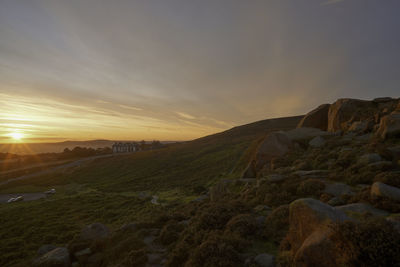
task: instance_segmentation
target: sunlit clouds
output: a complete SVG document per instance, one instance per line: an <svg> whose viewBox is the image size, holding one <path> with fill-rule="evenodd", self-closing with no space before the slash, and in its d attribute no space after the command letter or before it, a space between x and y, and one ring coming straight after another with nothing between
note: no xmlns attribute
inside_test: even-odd
<svg viewBox="0 0 400 267"><path fill-rule="evenodd" d="M397 64L400 60L397 11L400 7L400 1L353 0L271 1L208 0L202 1L171 0L167 1L106 1L88 0L84 1L5 0L0 2L0 142L14 142L9 133L20 131L25 135L20 141L33 142L65 140L104 139L133 140L140 139L187 140L218 132L237 125L267 118L302 114L322 103L331 102L340 97L372 98L382 96L398 96L400 71Z"/></svg>

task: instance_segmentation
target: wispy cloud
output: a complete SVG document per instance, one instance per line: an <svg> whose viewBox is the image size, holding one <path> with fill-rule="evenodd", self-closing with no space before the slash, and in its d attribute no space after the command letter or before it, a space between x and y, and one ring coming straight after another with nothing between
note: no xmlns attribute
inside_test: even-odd
<svg viewBox="0 0 400 267"><path fill-rule="evenodd" d="M328 0L330 1L326 1L320 4L323 6L335 4L346 1L344 0Z"/></svg>
<svg viewBox="0 0 400 267"><path fill-rule="evenodd" d="M143 110L144 109L136 107L124 105L120 105L118 106L126 109L127 109L139 111Z"/></svg>
<svg viewBox="0 0 400 267"><path fill-rule="evenodd" d="M196 119L195 117L189 114L181 112L176 112L176 114L183 118L188 119L192 119L190 120Z"/></svg>

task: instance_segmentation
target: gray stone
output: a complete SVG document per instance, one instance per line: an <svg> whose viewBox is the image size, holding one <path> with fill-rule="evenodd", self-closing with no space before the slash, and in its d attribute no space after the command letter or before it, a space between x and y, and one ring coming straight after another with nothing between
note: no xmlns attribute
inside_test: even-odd
<svg viewBox="0 0 400 267"><path fill-rule="evenodd" d="M345 184L341 183L337 183L329 184L327 183L324 190L322 191L333 196L337 197L343 195L353 195L354 193L351 187Z"/></svg>
<svg viewBox="0 0 400 267"><path fill-rule="evenodd" d="M320 136L316 136L318 137L314 137L309 143L310 146L314 148L320 148L324 146L326 142L325 139Z"/></svg>
<svg viewBox="0 0 400 267"><path fill-rule="evenodd" d="M93 223L93 224L86 226L82 231L80 235L80 239L86 241L92 241L103 240L108 238L110 234L110 230L104 225L100 223Z"/></svg>
<svg viewBox="0 0 400 267"><path fill-rule="evenodd" d="M67 248L63 247L59 247L45 254L41 257L34 261L33 264L35 266L58 267L67 267L71 266L71 262L69 252Z"/></svg>
<svg viewBox="0 0 400 267"><path fill-rule="evenodd" d="M305 171L301 170L299 171L293 172L293 175L295 175L303 177L317 178L321 178L326 177L329 173L329 171L325 170L315 170Z"/></svg>
<svg viewBox="0 0 400 267"><path fill-rule="evenodd" d="M86 249L81 250L75 253L74 254L75 258L80 262L85 262L89 258L92 253L91 249L90 248L86 248Z"/></svg>
<svg viewBox="0 0 400 267"><path fill-rule="evenodd" d="M275 258L274 256L269 254L263 253L264 254L260 254L255 257L254 260L257 265L261 267L271 267L275 266Z"/></svg>
<svg viewBox="0 0 400 267"><path fill-rule="evenodd" d="M298 128L294 129L284 132L287 137L292 141L295 141L308 140L318 136L325 136L332 135L331 133L314 128L308 128L304 127L302 128Z"/></svg>
<svg viewBox="0 0 400 267"><path fill-rule="evenodd" d="M341 198L337 197L334 197L328 201L327 204L332 205L330 206L334 206L343 205L344 203L344 202Z"/></svg>
<svg viewBox="0 0 400 267"><path fill-rule="evenodd" d="M43 245L38 249L37 254L38 256L42 256L51 251L57 248L55 245L49 244L45 244L47 245Z"/></svg>
<svg viewBox="0 0 400 267"><path fill-rule="evenodd" d="M372 170L388 170L392 168L393 167L393 163L390 161L379 161L374 163L368 164L368 168Z"/></svg>
<svg viewBox="0 0 400 267"><path fill-rule="evenodd" d="M378 209L368 204L364 203L352 203L354 204L350 204L336 207L334 208L345 212L348 216L352 217L350 216L355 213L361 214L366 213L370 213L375 216L387 216L389 213L383 210Z"/></svg>
<svg viewBox="0 0 400 267"><path fill-rule="evenodd" d="M385 197L397 202L400 202L400 189L396 187L390 186L380 182L376 182L372 185L371 190L371 195L374 197Z"/></svg>
<svg viewBox="0 0 400 267"><path fill-rule="evenodd" d="M376 153L369 153L371 154L366 154L362 155L359 159L359 163L368 165L369 164L377 162L382 161L382 159L380 155Z"/></svg>

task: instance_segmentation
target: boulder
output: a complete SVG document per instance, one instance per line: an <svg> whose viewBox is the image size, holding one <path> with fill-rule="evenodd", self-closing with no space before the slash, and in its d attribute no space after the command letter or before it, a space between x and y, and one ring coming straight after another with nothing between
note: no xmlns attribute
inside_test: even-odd
<svg viewBox="0 0 400 267"><path fill-rule="evenodd" d="M376 105L371 101L367 101L355 99L340 99L333 103L330 107L328 113L328 126L327 130L331 132L335 132L340 130L347 131L348 129L354 121L359 121L368 118L373 116L368 114L375 112L368 112L374 109Z"/></svg>
<svg viewBox="0 0 400 267"><path fill-rule="evenodd" d="M326 131L328 126L328 114L330 106L330 104L323 104L306 114L300 122L297 127L299 128L304 127L308 127L322 129L320 130Z"/></svg>
<svg viewBox="0 0 400 267"><path fill-rule="evenodd" d="M315 230L325 228L331 223L344 221L349 219L345 213L330 206L318 200L310 198L305 198L296 200L290 204L289 217L289 233L287 237L293 252L296 252L301 247L303 243Z"/></svg>
<svg viewBox="0 0 400 267"><path fill-rule="evenodd" d="M319 229L315 231L309 236L305 240L294 256L294 266L330 266L335 267L337 254L335 245L329 238L331 230L327 228Z"/></svg>
<svg viewBox="0 0 400 267"><path fill-rule="evenodd" d="M400 189L396 187L390 186L380 182L376 182L372 185L371 190L371 196L374 197L383 197L388 198L394 201L399 202L400 202Z"/></svg>
<svg viewBox="0 0 400 267"><path fill-rule="evenodd" d="M38 249L37 254L37 255L41 257L42 256L51 251L57 248L55 245L49 244L45 244L47 245L43 245Z"/></svg>
<svg viewBox="0 0 400 267"><path fill-rule="evenodd" d="M268 135L260 145L256 153L256 162L254 167L257 171L261 170L263 166L272 160L272 159L280 157L286 154L292 147L292 142L284 132L273 132Z"/></svg>
<svg viewBox="0 0 400 267"><path fill-rule="evenodd" d="M315 128L308 128L302 127L304 128L298 128L294 129L284 132L288 138L292 141L297 141L308 140L318 136L324 136L331 135L331 133L323 131L319 129Z"/></svg>
<svg viewBox="0 0 400 267"><path fill-rule="evenodd" d="M377 134L380 138L385 139L391 137L396 137L400 136L400 112L396 111L389 115L383 117L380 122L379 127L377 131Z"/></svg>
<svg viewBox="0 0 400 267"><path fill-rule="evenodd" d="M341 183L334 183L332 184L326 183L325 188L323 191L325 193L329 194L333 196L338 197L342 195L353 195L354 193L351 187L345 184Z"/></svg>
<svg viewBox="0 0 400 267"><path fill-rule="evenodd" d="M258 266L263 267L272 267L276 266L275 261L275 256L274 256L270 254L263 253L258 255L254 258L254 261Z"/></svg>
<svg viewBox="0 0 400 267"><path fill-rule="evenodd" d="M320 148L324 146L326 142L325 139L320 136L316 136L318 137L314 137L309 143L309 147L310 146L314 148Z"/></svg>
<svg viewBox="0 0 400 267"><path fill-rule="evenodd" d="M63 247L60 247L55 249L48 252L33 262L33 266L37 266L56 267L67 267L71 266L71 262L69 252L67 248Z"/></svg>
<svg viewBox="0 0 400 267"><path fill-rule="evenodd" d="M354 203L352 204L351 204L340 206L335 207L335 209L340 210L346 213L348 216L353 217L359 217L358 215L365 213L369 213L375 216L385 216L389 215L389 213L383 210L378 209L368 204L364 203Z"/></svg>
<svg viewBox="0 0 400 267"><path fill-rule="evenodd" d="M110 230L104 225L100 223L94 223L92 224L87 226L81 231L80 236L80 240L92 242L93 241L98 241L107 239L110 235Z"/></svg>
<svg viewBox="0 0 400 267"><path fill-rule="evenodd" d="M382 159L380 155L376 153L368 153L370 154L365 154L360 157L358 161L359 163L367 165L373 163L377 162L382 161Z"/></svg>

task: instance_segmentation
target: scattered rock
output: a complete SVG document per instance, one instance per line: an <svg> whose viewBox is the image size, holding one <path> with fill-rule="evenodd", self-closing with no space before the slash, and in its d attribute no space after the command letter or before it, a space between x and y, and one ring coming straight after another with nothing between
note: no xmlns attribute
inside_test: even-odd
<svg viewBox="0 0 400 267"><path fill-rule="evenodd" d="M371 196L376 197L385 197L397 202L400 202L400 189L396 187L390 186L380 182L376 182L372 185L371 190Z"/></svg>
<svg viewBox="0 0 400 267"><path fill-rule="evenodd" d="M58 267L67 267L71 266L71 262L69 252L67 248L63 247L59 247L45 254L41 257L34 261L33 264L35 266Z"/></svg>
<svg viewBox="0 0 400 267"><path fill-rule="evenodd" d="M42 245L39 249L38 248L37 255L40 257L53 250L57 248L55 245L49 244L44 244L46 245Z"/></svg>
<svg viewBox="0 0 400 267"><path fill-rule="evenodd" d="M269 254L263 253L264 254L260 254L255 257L254 260L257 265L261 267L271 267L275 266L275 258L274 256Z"/></svg>
<svg viewBox="0 0 400 267"><path fill-rule="evenodd" d="M330 104L323 104L306 114L302 120L300 122L297 127L299 128L304 127L309 127L321 129L321 130L326 131L328 126L328 114L330 106Z"/></svg>
<svg viewBox="0 0 400 267"><path fill-rule="evenodd" d="M74 257L78 260L78 262L82 263L87 262L88 259L92 253L91 249L89 248L85 248L87 249L84 249L74 253Z"/></svg>
<svg viewBox="0 0 400 267"><path fill-rule="evenodd" d="M364 203L352 203L354 204L350 204L336 207L334 208L345 212L348 216L352 217L352 214L356 213L357 214L369 213L375 216L387 216L389 213L383 210L378 209L368 204Z"/></svg>
<svg viewBox="0 0 400 267"><path fill-rule="evenodd" d="M316 136L318 137L314 137L309 143L310 146L314 148L320 148L324 146L326 142L325 139L320 136Z"/></svg>
<svg viewBox="0 0 400 267"><path fill-rule="evenodd" d="M299 171L293 172L293 175L296 175L301 177L316 178L321 178L326 177L329 173L329 171L325 170L313 170L307 171L301 170Z"/></svg>
<svg viewBox="0 0 400 267"><path fill-rule="evenodd" d="M326 183L325 188L323 191L325 193L329 194L333 196L338 197L342 195L353 195L354 193L351 187L345 184L341 183L336 183L330 184Z"/></svg>
<svg viewBox="0 0 400 267"><path fill-rule="evenodd" d="M110 230L104 225L100 223L94 223L92 224L87 226L82 230L80 235L80 239L84 241L94 241L103 240L108 238L110 234Z"/></svg>
<svg viewBox="0 0 400 267"><path fill-rule="evenodd" d="M366 165L377 162L382 161L382 159L380 155L376 153L372 153L368 154L365 154L360 157L359 162L360 164L364 164Z"/></svg>
<svg viewBox="0 0 400 267"><path fill-rule="evenodd" d="M380 171L389 170L393 167L393 163L390 161L379 161L381 162L377 162L369 164L368 163L368 168L372 170Z"/></svg>
<svg viewBox="0 0 400 267"><path fill-rule="evenodd" d="M334 197L328 201L327 204L331 205L332 206L336 206L345 204L344 203L344 201L339 197Z"/></svg>

